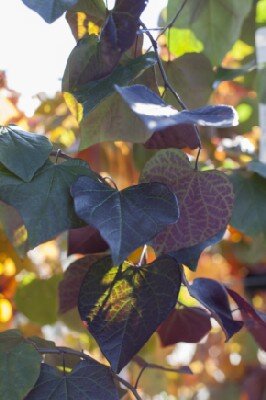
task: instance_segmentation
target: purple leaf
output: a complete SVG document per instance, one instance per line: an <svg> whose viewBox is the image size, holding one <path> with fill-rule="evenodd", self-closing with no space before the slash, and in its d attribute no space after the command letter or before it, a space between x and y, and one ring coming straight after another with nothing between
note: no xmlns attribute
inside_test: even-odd
<svg viewBox="0 0 266 400"><path fill-rule="evenodd" d="M68 231L68 256L75 254L82 254L84 255L94 253L99 253L104 252L108 249L108 245L102 238L98 230L90 226L86 226L81 228L76 229L72 229Z"/></svg>
<svg viewBox="0 0 266 400"><path fill-rule="evenodd" d="M181 149L187 147L191 149L195 149L200 147L200 140L196 129L193 125L183 124L182 125L172 126L163 129L155 132L149 140L144 144L146 148L151 149L157 149L176 148Z"/></svg>
<svg viewBox="0 0 266 400"><path fill-rule="evenodd" d="M175 252L170 252L169 255L176 259L180 264L184 264L194 271L197 269L198 262L201 254L206 248L222 240L223 237L226 229L222 229L220 232L211 238L197 245L181 249Z"/></svg>
<svg viewBox="0 0 266 400"><path fill-rule="evenodd" d="M177 222L169 226L156 236L152 243L157 253L174 253L182 249L182 257L186 257L186 252L184 249L194 246L200 246L192 250L197 253L192 255L193 259L187 261L195 263L198 254L204 247L204 242L209 241L220 236L221 231L225 229L230 219L234 199L232 186L226 175L219 171L199 171L194 169L190 163L187 156L181 151L174 149L160 150L153 158L148 161L142 173L141 182L161 182L167 185L176 195L179 201L180 217ZM182 259L185 264L186 259Z"/></svg>
<svg viewBox="0 0 266 400"><path fill-rule="evenodd" d="M243 327L242 321L236 321L233 319L226 291L223 285L214 280L206 278L198 278L194 280L192 285L188 285L189 294L196 299L205 307L211 312L213 318L215 318L222 328L226 336L227 341L228 340Z"/></svg>
<svg viewBox="0 0 266 400"><path fill-rule="evenodd" d="M227 292L237 305L241 313L243 320L245 326L248 330L254 337L257 342L262 348L266 352L266 314L261 313L257 311L242 297L237 293L231 289L226 288Z"/></svg>
<svg viewBox="0 0 266 400"><path fill-rule="evenodd" d="M59 302L59 313L65 313L73 308L77 307L78 303L78 298L79 292L82 282L90 268L92 264L96 263L99 260L100 256L92 255L88 256L80 259L70 264L66 271L65 271L63 280L59 284L58 288Z"/></svg>
<svg viewBox="0 0 266 400"><path fill-rule="evenodd" d="M110 363L114 372L119 372L141 348L166 318L175 306L181 283L181 277L179 265L172 257L164 256L150 264L137 268L128 263L118 266L113 265L111 257L107 257L92 265L84 280L80 290L78 307L82 321L87 321L89 330L99 344L101 350Z"/></svg>
<svg viewBox="0 0 266 400"><path fill-rule="evenodd" d="M163 184L158 183L146 184L142 184L129 187L121 191L112 188L105 183L84 177L80 177L72 186L71 190L77 215L88 224L93 226L99 230L103 238L110 246L114 263L119 264L124 261L129 254L137 248L146 243L150 240L169 224L173 223L178 219L179 215L178 205L176 196Z"/></svg>
<svg viewBox="0 0 266 400"><path fill-rule="evenodd" d="M204 310L200 308L193 307L193 308L188 307L180 310L174 309L168 317L160 326L157 331L159 335L163 347L175 344L180 342L191 343L198 343L211 329L210 315Z"/></svg>
<svg viewBox="0 0 266 400"><path fill-rule="evenodd" d="M196 124L204 126L226 127L238 125L238 119L237 114L233 107L224 105L203 107L192 111L185 110L180 112L163 101L158 95L142 85L135 85L128 87L120 87L116 85L115 88L130 108L141 120L150 131L155 132L173 126L184 124Z"/></svg>

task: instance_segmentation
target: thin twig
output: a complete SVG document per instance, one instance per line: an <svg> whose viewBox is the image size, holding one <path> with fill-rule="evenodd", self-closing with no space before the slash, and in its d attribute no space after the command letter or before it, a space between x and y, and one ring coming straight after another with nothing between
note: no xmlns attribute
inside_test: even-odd
<svg viewBox="0 0 266 400"><path fill-rule="evenodd" d="M135 389L137 389L139 382L141 378L147 367L144 365L141 369L135 383L135 386L134 384Z"/></svg>
<svg viewBox="0 0 266 400"><path fill-rule="evenodd" d="M50 153L50 157L51 156L58 158L58 157L61 158L68 160L68 159L72 159L72 157L66 154L59 149L60 150L54 150Z"/></svg>
<svg viewBox="0 0 266 400"><path fill-rule="evenodd" d="M36 345L34 346L39 353L43 355L50 354L61 354L59 355L66 354L73 355L78 357L81 359L93 360L95 361L92 357L88 355L83 352L81 352L63 347L58 347L50 349L40 348L39 349ZM120 382L123 385L132 392L136 400L142 400L135 387L134 387L128 382L116 374L112 371L111 370L113 378ZM33 345L34 345L34 343L30 341Z"/></svg>
<svg viewBox="0 0 266 400"><path fill-rule="evenodd" d="M166 25L162 31L158 36L157 39L167 31L167 29L169 29L173 26L180 15L188 0L184 0L181 6L178 10L176 14L172 20L171 20L169 24Z"/></svg>
<svg viewBox="0 0 266 400"><path fill-rule="evenodd" d="M153 48L155 52L155 56L158 64L159 69L163 79L165 88L166 88L172 93L183 110L187 110L188 109L185 103L184 103L179 95L172 86L168 79L167 75L165 70L161 59L158 52L158 46L157 42L147 28L145 24L141 21L140 20L140 25L144 28L145 32L145 33L150 40Z"/></svg>

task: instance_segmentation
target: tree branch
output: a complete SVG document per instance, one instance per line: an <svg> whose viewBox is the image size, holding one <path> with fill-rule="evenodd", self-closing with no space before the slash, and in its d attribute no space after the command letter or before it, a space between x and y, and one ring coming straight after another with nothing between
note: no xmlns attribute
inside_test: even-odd
<svg viewBox="0 0 266 400"><path fill-rule="evenodd" d="M170 22L170 23L167 24L162 31L158 36L157 39L167 31L167 29L170 29L175 23L182 11L186 4L188 0L184 0L181 6L177 11L176 15L174 17Z"/></svg>

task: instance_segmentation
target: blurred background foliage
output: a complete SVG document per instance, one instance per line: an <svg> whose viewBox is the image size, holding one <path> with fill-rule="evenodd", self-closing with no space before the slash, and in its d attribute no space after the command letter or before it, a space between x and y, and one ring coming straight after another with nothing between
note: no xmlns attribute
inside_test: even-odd
<svg viewBox="0 0 266 400"><path fill-rule="evenodd" d="M202 168L217 168L225 171L243 166L254 158L258 152L260 133L258 114L258 103L263 100L263 73L256 68L255 43L255 29L266 25L266 0L250 1L242 0L239 5L240 16L234 30L229 32L231 42L228 50L226 15L221 16L218 8L216 15L222 28L219 43L213 46L203 10L195 22L188 14L189 6L185 8L173 26L159 37L160 52L169 78L188 106L193 108L202 106L207 103L233 105L239 113L240 126L226 129L207 128L201 129L203 148L200 160ZM174 366L189 364L195 375L190 376L153 370L145 372L140 382L143 399L166 400L220 400L266 400L266 354L247 331L243 330L226 343L222 330L213 322L213 331L198 344L179 343L174 346L161 347L158 337L155 333L139 354L151 362ZM0 230L0 331L17 327L27 336L38 336L55 341L59 345L87 351L102 360L94 340L83 326L75 309L59 316L57 287L67 266L82 255L67 256L67 235L63 234L55 240L41 245L29 252L26 259L21 260L4 233ZM39 105L32 117L27 117L18 107L19 93L9 88L6 73L0 70L0 125L16 124L27 130L44 134L59 148L72 155L88 162L92 168L113 178L120 189L138 182L139 171L154 152L141 145L120 141L99 143L79 152L81 132L76 116L78 107L69 94L57 94L51 99L43 93L36 94ZM259 310L265 313L266 283L266 237L262 234L252 238L229 226L224 241L202 254L197 272L186 271L190 280L196 277L210 277L222 282L244 295ZM81 13L68 13L67 18L75 38L80 38L89 33L97 33L102 22L101 18ZM168 7L161 12L157 26L165 26L173 17L181 1L169 0ZM164 88L157 71L149 71L148 79L157 79L159 90L165 100L176 106L174 98ZM133 383L140 370L138 366L132 362L122 373ZM183 289L178 300L188 306L197 304ZM47 362L57 365L63 362L56 357L47 356ZM131 257L139 258L142 249ZM247 3L252 3L250 8L244 10ZM186 149L192 155L196 155L193 151Z"/></svg>

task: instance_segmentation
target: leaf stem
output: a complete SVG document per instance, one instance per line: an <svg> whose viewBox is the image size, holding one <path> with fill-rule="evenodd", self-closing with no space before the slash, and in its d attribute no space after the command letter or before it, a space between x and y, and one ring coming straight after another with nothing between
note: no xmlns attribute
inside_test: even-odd
<svg viewBox="0 0 266 400"><path fill-rule="evenodd" d="M157 41L159 37L165 33L167 29L169 29L173 26L183 10L183 9L185 6L188 0L184 0L181 6L177 11L176 15L174 17L170 22L170 23L166 25L160 34L158 35L157 39Z"/></svg>
<svg viewBox="0 0 266 400"><path fill-rule="evenodd" d="M68 155L61 151L61 149L57 149L59 150L54 150L49 154L51 155L49 156L56 157L56 160L59 158L57 157L68 160L71 159L72 159L72 157Z"/></svg>

